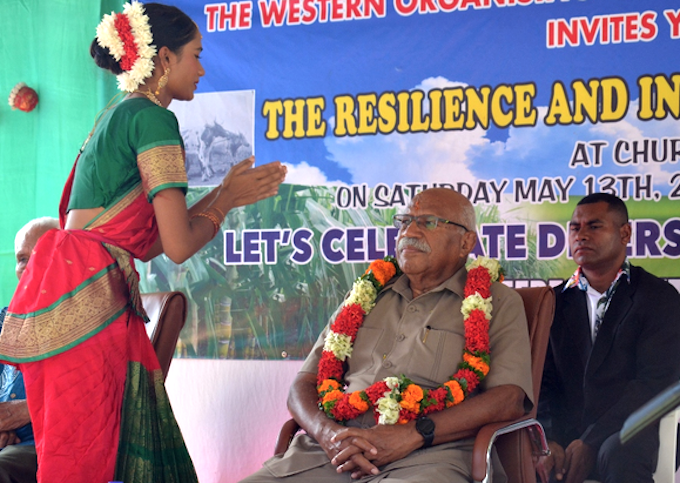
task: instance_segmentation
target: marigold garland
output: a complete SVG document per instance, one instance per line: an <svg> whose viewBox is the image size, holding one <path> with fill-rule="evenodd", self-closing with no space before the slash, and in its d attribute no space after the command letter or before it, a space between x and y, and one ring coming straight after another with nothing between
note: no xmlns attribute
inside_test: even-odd
<svg viewBox="0 0 680 483"><path fill-rule="evenodd" d="M459 404L476 388L489 372L489 323L491 319L492 303L490 288L494 281L502 281L502 271L498 262L484 257L479 257L469 265L461 311L464 317L465 333L465 347L462 360L456 373L447 381L435 389L427 390L415 384L405 376L384 378L365 389L347 394L344 390L344 361L352 355L354 341L365 317L374 306L378 293L392 277L401 273L396 261L392 256L371 263L365 273L354 284L351 292L330 328L318 366L317 387L320 408L331 418L340 422L355 418L372 408L378 424L404 424L422 415L426 415Z"/></svg>

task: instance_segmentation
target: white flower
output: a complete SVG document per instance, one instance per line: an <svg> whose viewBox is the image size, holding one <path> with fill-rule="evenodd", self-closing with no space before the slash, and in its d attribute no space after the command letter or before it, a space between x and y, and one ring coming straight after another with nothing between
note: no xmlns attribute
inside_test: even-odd
<svg viewBox="0 0 680 483"><path fill-rule="evenodd" d="M152 75L154 68L153 58L157 53L156 47L152 45L153 39L149 23L142 4L136 1L124 5L123 13L128 19L137 52L137 58L129 71L121 73L117 77L119 89L128 92L132 92L138 88L141 83ZM125 54L125 47L115 26L115 13L105 15L96 30L97 34L97 41L100 46L107 48L116 61L120 61Z"/></svg>
<svg viewBox="0 0 680 483"><path fill-rule="evenodd" d="M400 410L400 406L396 399L389 397L382 397L377 402L377 408L379 415L378 424L393 425L397 423L398 421Z"/></svg>
<svg viewBox="0 0 680 483"><path fill-rule="evenodd" d="M477 293L476 293L465 298L462 303L461 312L466 319L472 311L476 309L480 309L484 312L487 319L491 321L492 301L492 297L483 298Z"/></svg>
<svg viewBox="0 0 680 483"><path fill-rule="evenodd" d="M469 272L473 269L481 266L488 270L491 278L492 282L498 281L500 276L501 266L498 261L485 257L480 256L470 263L467 269Z"/></svg>
<svg viewBox="0 0 680 483"><path fill-rule="evenodd" d="M399 378L394 376L390 376L385 378L384 381L389 388L393 391L396 390L399 386ZM399 393L398 389L395 394L399 394Z"/></svg>
<svg viewBox="0 0 680 483"><path fill-rule="evenodd" d="M362 308L367 315L375 304L375 300L377 296L377 291L371 282L365 279L360 279L355 281L351 292L347 299L345 300L344 305L359 304Z"/></svg>
<svg viewBox="0 0 680 483"><path fill-rule="evenodd" d="M343 334L338 334L331 331L326 335L324 346L324 350L332 352L337 359L344 361L347 357L351 357L352 351L353 349L350 336Z"/></svg>

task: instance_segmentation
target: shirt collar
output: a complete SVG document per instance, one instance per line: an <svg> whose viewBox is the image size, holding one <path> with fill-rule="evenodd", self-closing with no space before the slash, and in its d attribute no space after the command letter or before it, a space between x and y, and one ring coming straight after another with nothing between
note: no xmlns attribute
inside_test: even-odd
<svg viewBox="0 0 680 483"><path fill-rule="evenodd" d="M462 299L464 296L464 291L467 275L467 271L465 267L461 267L453 276L443 282L438 286L430 290L428 293L447 290L456 294ZM404 273L394 282L386 286L383 290L392 290L409 300L413 298L411 289L410 289L408 277Z"/></svg>
<svg viewBox="0 0 680 483"><path fill-rule="evenodd" d="M562 291L563 292L575 286L576 286L583 291L587 291L589 286L587 279L579 266L567 281ZM623 263L611 285L612 286L616 283L619 278L625 275L627 282L630 283L630 263L626 257Z"/></svg>

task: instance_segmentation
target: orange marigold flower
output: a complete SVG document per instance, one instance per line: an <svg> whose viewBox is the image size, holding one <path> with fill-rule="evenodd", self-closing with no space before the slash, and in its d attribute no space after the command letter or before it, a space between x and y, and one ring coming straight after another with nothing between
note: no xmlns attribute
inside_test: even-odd
<svg viewBox="0 0 680 483"><path fill-rule="evenodd" d="M367 402L361 397L361 391L356 391L351 393L349 397L349 404L353 407L359 411L364 412L368 410L369 406Z"/></svg>
<svg viewBox="0 0 680 483"><path fill-rule="evenodd" d="M464 400L464 393L458 381L450 380L443 384L448 387L451 392L453 399L452 403L447 402L447 407L449 407L458 404Z"/></svg>
<svg viewBox="0 0 680 483"><path fill-rule="evenodd" d="M374 276L379 283L383 286L396 274L396 269L394 265L390 262L382 260L376 260L370 264L366 272L368 274L371 270Z"/></svg>
<svg viewBox="0 0 680 483"><path fill-rule="evenodd" d="M336 381L332 379L324 379L318 388L318 392L319 394L326 391L340 389L340 384Z"/></svg>
<svg viewBox="0 0 680 483"><path fill-rule="evenodd" d="M324 395L322 402L324 404L328 402L337 400L341 399L344 395L343 391L337 390L333 390Z"/></svg>
<svg viewBox="0 0 680 483"><path fill-rule="evenodd" d="M403 400L407 400L411 402L420 402L424 396L423 389L419 386L415 384L409 384L406 388L401 394Z"/></svg>
<svg viewBox="0 0 680 483"><path fill-rule="evenodd" d="M489 373L489 366L480 358L467 353L464 353L464 360L472 367L480 372L485 376Z"/></svg>

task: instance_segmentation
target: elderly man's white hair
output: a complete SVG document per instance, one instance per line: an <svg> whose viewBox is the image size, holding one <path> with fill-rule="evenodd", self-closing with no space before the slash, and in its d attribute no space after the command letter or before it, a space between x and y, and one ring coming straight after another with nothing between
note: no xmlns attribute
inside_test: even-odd
<svg viewBox="0 0 680 483"><path fill-rule="evenodd" d="M18 251L23 240L30 231L38 229L43 232L53 228L58 229L59 227L59 220L52 217L40 217L30 221L21 228L17 233L15 237L15 252Z"/></svg>

